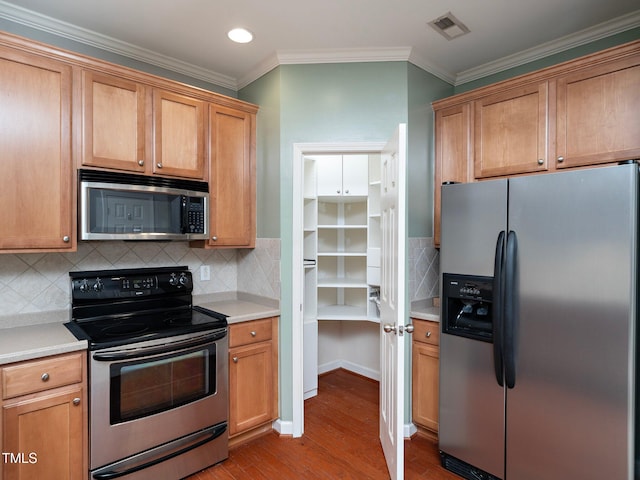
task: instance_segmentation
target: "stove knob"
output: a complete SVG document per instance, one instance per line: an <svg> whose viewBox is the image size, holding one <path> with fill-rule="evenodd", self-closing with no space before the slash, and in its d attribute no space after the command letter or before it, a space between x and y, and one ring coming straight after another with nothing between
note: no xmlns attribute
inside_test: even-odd
<svg viewBox="0 0 640 480"><path fill-rule="evenodd" d="M184 286L188 286L189 282L189 278L184 274L181 274L179 281L180 285Z"/></svg>
<svg viewBox="0 0 640 480"><path fill-rule="evenodd" d="M169 280L169 284L172 286L177 286L179 282L178 279L175 274L171 274L171 276Z"/></svg>
<svg viewBox="0 0 640 480"><path fill-rule="evenodd" d="M89 291L89 286L87 280L82 280L79 286L80 293L81 292L85 292Z"/></svg>
<svg viewBox="0 0 640 480"><path fill-rule="evenodd" d="M104 285L100 279L98 278L97 277L96 281L93 286L93 290L96 292L99 292L103 290L104 286Z"/></svg>

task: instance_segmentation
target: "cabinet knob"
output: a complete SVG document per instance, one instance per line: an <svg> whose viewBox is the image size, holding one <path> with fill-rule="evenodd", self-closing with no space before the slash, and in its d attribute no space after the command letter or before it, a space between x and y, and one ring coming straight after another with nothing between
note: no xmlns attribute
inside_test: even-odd
<svg viewBox="0 0 640 480"><path fill-rule="evenodd" d="M349 194L349 190L347 190L349 189L345 190L345 194Z"/></svg>
<svg viewBox="0 0 640 480"><path fill-rule="evenodd" d="M138 162L137 162L139 166L144 166L144 160L138 160Z"/></svg>
<svg viewBox="0 0 640 480"><path fill-rule="evenodd" d="M537 163L539 164L537 165L543 165L544 163L544 159L538 159Z"/></svg>
<svg viewBox="0 0 640 480"><path fill-rule="evenodd" d="M217 241L218 237L217 239L217 236L213 236L211 237L212 241Z"/></svg>
<svg viewBox="0 0 640 480"><path fill-rule="evenodd" d="M234 363L238 363L238 357L236 356L235 355L232 359Z"/></svg>
<svg viewBox="0 0 640 480"><path fill-rule="evenodd" d="M73 399L73 403L76 407L77 406L81 403L81 399L77 397Z"/></svg>
<svg viewBox="0 0 640 480"><path fill-rule="evenodd" d="M162 168L162 163L158 162L157 164L157 168Z"/></svg>
<svg viewBox="0 0 640 480"><path fill-rule="evenodd" d="M427 338L430 338L432 334L430 331L427 331L425 335Z"/></svg>
<svg viewBox="0 0 640 480"><path fill-rule="evenodd" d="M48 373L43 373L41 377L41 379L43 382L47 382L48 381L50 377Z"/></svg>
<svg viewBox="0 0 640 480"><path fill-rule="evenodd" d="M562 156L558 156L557 158L557 162L560 163L562 163L564 161L564 157Z"/></svg>
<svg viewBox="0 0 640 480"><path fill-rule="evenodd" d="M336 194L340 194L340 190L335 191L338 193Z"/></svg>
<svg viewBox="0 0 640 480"><path fill-rule="evenodd" d="M63 236L62 240L63 240L64 243L69 243L70 239L70 237L68 236Z"/></svg>
<svg viewBox="0 0 640 480"><path fill-rule="evenodd" d="M252 337L256 337L257 333L255 331L251 331L250 333Z"/></svg>

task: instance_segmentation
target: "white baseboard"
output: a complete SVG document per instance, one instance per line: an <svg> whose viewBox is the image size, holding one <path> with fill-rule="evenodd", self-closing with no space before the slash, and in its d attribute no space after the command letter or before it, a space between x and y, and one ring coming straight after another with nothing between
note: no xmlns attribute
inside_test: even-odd
<svg viewBox="0 0 640 480"><path fill-rule="evenodd" d="M407 423L409 424L404 424L403 428L403 432L404 438L408 438L412 437L416 432L417 434L417 429L416 425L412 423Z"/></svg>
<svg viewBox="0 0 640 480"><path fill-rule="evenodd" d="M304 400L317 396L318 392L318 389L316 388L308 391L304 392Z"/></svg>
<svg viewBox="0 0 640 480"><path fill-rule="evenodd" d="M293 435L293 421L283 421L282 419L278 419L273 422L272 427L278 434L283 435Z"/></svg>
<svg viewBox="0 0 640 480"><path fill-rule="evenodd" d="M380 372L346 360L336 360L318 366L318 374L322 374L341 368L358 374L377 381L380 381Z"/></svg>

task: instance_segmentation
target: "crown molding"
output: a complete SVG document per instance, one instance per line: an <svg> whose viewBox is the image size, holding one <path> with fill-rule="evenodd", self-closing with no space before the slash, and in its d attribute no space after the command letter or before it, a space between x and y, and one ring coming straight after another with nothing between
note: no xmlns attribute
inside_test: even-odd
<svg viewBox="0 0 640 480"><path fill-rule="evenodd" d="M237 91L238 87L236 79L180 60L175 58L157 53L114 38L91 31L14 5L0 0L0 17L15 23L81 43L90 46L162 68L226 88Z"/></svg>
<svg viewBox="0 0 640 480"><path fill-rule="evenodd" d="M494 61L458 73L455 77L456 86L516 67L577 47L635 28L640 27L640 10L628 14L563 37Z"/></svg>
<svg viewBox="0 0 640 480"><path fill-rule="evenodd" d="M280 65L297 64L310 64L407 61L445 81L453 85L458 85L482 78L512 68L640 26L640 10L628 14L581 31L518 53L457 73L452 73L441 68L420 56L410 47L306 50L288 50L278 51L266 59L245 75L238 79L127 43L14 5L0 0L0 18L87 45L236 91L246 86Z"/></svg>
<svg viewBox="0 0 640 480"><path fill-rule="evenodd" d="M239 90L245 87L266 74L280 65L279 60L277 54L273 54L265 59L265 60L252 69L245 75L238 80L237 85L237 89Z"/></svg>
<svg viewBox="0 0 640 480"><path fill-rule="evenodd" d="M243 88L278 66L286 65L342 63L359 63L409 61L412 49L411 47L389 47L387 48L332 49L300 50L280 50L258 65L238 81L238 89Z"/></svg>
<svg viewBox="0 0 640 480"><path fill-rule="evenodd" d="M409 58L409 62L429 73L454 86L456 79L456 75L449 71L441 68L433 63L418 55L413 50Z"/></svg>
<svg viewBox="0 0 640 480"><path fill-rule="evenodd" d="M376 62L408 61L411 51L411 47L390 47L386 48L335 49L301 50L282 50L277 52L277 57L280 65L293 64L308 64L341 63Z"/></svg>

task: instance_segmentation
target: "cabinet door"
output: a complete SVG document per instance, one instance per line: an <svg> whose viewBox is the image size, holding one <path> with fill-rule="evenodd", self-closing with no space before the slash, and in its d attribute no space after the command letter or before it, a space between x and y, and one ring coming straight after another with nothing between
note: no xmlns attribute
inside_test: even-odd
<svg viewBox="0 0 640 480"><path fill-rule="evenodd" d="M368 196L368 155L344 155L342 159L342 183L343 195L348 196Z"/></svg>
<svg viewBox="0 0 640 480"><path fill-rule="evenodd" d="M475 178L480 178L537 172L547 170L548 102L548 82L542 82L488 96L475 102L475 131L474 140Z"/></svg>
<svg viewBox="0 0 640 480"><path fill-rule="evenodd" d="M557 168L603 163L640 157L640 122L638 117L640 110L640 54L636 56L576 72L559 78L557 84Z"/></svg>
<svg viewBox="0 0 640 480"><path fill-rule="evenodd" d="M0 154L2 169L0 176L0 249L11 251L60 251L75 248L75 208L72 203L71 118L71 67L58 62L0 47L0 91L3 99L0 111Z"/></svg>
<svg viewBox="0 0 640 480"><path fill-rule="evenodd" d="M119 169L144 173L146 160L145 143L145 87L140 84L115 77L99 74L89 71L83 71L82 79L83 85L83 150L82 165Z"/></svg>
<svg viewBox="0 0 640 480"><path fill-rule="evenodd" d="M456 182L463 183L471 181L472 173L471 113L472 103L468 103L441 110L435 111L435 154L434 193L434 243L437 247L440 243L441 185L445 182Z"/></svg>
<svg viewBox="0 0 640 480"><path fill-rule="evenodd" d="M439 387L439 351L437 346L413 341L412 366L413 398L413 421L418 424L434 432L438 432Z"/></svg>
<svg viewBox="0 0 640 480"><path fill-rule="evenodd" d="M211 204L210 209L210 246L241 247L255 247L255 191L256 187L255 172L254 119L251 114L215 105L210 105L210 171L209 180Z"/></svg>
<svg viewBox="0 0 640 480"><path fill-rule="evenodd" d="M3 461L3 480L34 479L61 479L78 480L86 478L83 461L83 424L82 389L80 385L46 392L36 397L8 402L3 407L3 442L2 451L16 455L12 461Z"/></svg>
<svg viewBox="0 0 640 480"><path fill-rule="evenodd" d="M234 435L265 423L273 419L275 397L273 380L274 374L272 345L270 341L229 350L229 380L230 396L229 434Z"/></svg>
<svg viewBox="0 0 640 480"><path fill-rule="evenodd" d="M204 179L205 171L204 163L205 103L199 100L169 92L156 89L153 93L153 124L154 154L153 173L157 174L200 179Z"/></svg>
<svg viewBox="0 0 640 480"><path fill-rule="evenodd" d="M342 155L323 155L316 161L317 165L317 196L333 196L342 195Z"/></svg>

